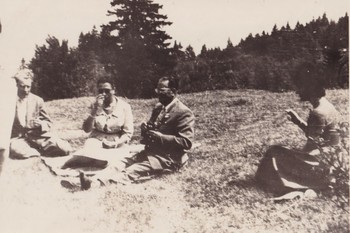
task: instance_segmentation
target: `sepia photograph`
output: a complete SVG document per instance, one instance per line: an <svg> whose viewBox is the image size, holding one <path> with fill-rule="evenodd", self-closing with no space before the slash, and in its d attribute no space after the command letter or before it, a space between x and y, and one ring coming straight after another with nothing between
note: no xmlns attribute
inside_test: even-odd
<svg viewBox="0 0 350 233"><path fill-rule="evenodd" d="M350 2L346 0L122 0L0 0L0 233L198 233L227 232L240 233L349 232L349 157L349 16Z"/></svg>

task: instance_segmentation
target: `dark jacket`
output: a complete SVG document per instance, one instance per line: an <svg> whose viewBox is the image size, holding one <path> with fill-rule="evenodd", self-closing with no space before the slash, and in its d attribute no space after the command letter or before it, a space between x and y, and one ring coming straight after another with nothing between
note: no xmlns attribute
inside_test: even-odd
<svg viewBox="0 0 350 233"><path fill-rule="evenodd" d="M148 123L155 124L156 120L157 122L155 127L157 131L163 134L161 138L155 142L146 142L146 148L147 154L157 157L162 162L170 161L180 165L187 160L186 150L191 149L194 137L194 126L195 118L191 110L178 99L176 98L165 108L165 112L160 120L157 120L158 115L162 112L164 106L160 103L156 105L152 112L151 118Z"/></svg>

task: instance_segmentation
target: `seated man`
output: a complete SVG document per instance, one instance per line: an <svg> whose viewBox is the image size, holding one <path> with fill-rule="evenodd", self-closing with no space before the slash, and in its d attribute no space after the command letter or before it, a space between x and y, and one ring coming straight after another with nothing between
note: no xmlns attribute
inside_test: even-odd
<svg viewBox="0 0 350 233"><path fill-rule="evenodd" d="M28 68L24 68L15 74L14 78L16 79L17 87L17 99L15 115L12 130L10 148L10 157L16 159L23 159L35 156L40 156L40 155L52 157L68 155L72 149L69 143L60 139L55 135L51 131L52 122L44 109L44 103L43 99L31 93L30 92L32 83L33 73Z"/></svg>
<svg viewBox="0 0 350 233"><path fill-rule="evenodd" d="M117 168L110 166L101 173L95 175L93 184L97 185L110 183L127 183L136 181L143 176L158 174L167 171L175 171L182 167L187 160L186 150L191 149L194 135L194 116L191 110L186 106L176 97L178 85L175 79L171 77L164 77L159 80L156 92L158 94L159 102L154 108L149 121L141 124L141 134L143 138L141 142L145 144L145 149L136 154L133 158L125 160L126 168L120 172ZM84 173L80 173L80 188L85 191L91 187L91 180L86 177ZM63 181L62 186L69 188L76 188L76 185Z"/></svg>
<svg viewBox="0 0 350 233"><path fill-rule="evenodd" d="M112 164L120 170L124 169L126 164L121 161L125 158L129 156L129 150L127 145L133 134L133 120L132 111L130 105L115 95L114 86L112 81L106 78L102 78L97 81L98 94L95 101L91 106L91 112L83 124L83 130L90 134L84 145L84 148L80 151L75 152L73 158L67 161L62 168L75 168L90 167L103 168L108 165Z"/></svg>
<svg viewBox="0 0 350 233"><path fill-rule="evenodd" d="M165 171L177 171L181 166L187 162L188 157L185 151L191 149L194 135L194 116L191 110L180 101L177 97L178 82L172 77L164 77L159 80L156 92L158 96L159 102L153 110L149 122L141 124L141 135L143 138L141 143L145 144L145 149L139 153L135 155L134 159L126 166L125 173L130 180L136 180L142 176L149 175Z"/></svg>

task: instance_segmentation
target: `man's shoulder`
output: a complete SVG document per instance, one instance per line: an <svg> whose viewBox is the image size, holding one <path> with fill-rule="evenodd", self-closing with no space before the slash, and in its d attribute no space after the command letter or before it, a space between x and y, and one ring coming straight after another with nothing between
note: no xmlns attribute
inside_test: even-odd
<svg viewBox="0 0 350 233"><path fill-rule="evenodd" d="M29 101L44 102L44 100L39 96L35 94L31 93L29 93L28 98Z"/></svg>
<svg viewBox="0 0 350 233"><path fill-rule="evenodd" d="M190 108L179 99L177 99L177 101L179 108L186 110L191 111Z"/></svg>
<svg viewBox="0 0 350 233"><path fill-rule="evenodd" d="M193 114L191 109L186 105L179 99L178 98L174 104L173 110L177 112L185 113L186 112Z"/></svg>

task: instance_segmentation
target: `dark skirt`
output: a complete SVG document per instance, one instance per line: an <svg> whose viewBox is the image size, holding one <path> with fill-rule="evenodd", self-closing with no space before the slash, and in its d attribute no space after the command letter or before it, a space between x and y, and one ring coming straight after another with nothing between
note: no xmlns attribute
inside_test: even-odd
<svg viewBox="0 0 350 233"><path fill-rule="evenodd" d="M327 189L329 184L327 177L327 172L320 165L317 159L310 155L302 151L292 150L279 146L272 146L266 152L258 168L256 175L256 179L259 185L266 190L277 194L281 194L296 190L304 190L309 189L320 190Z"/></svg>

